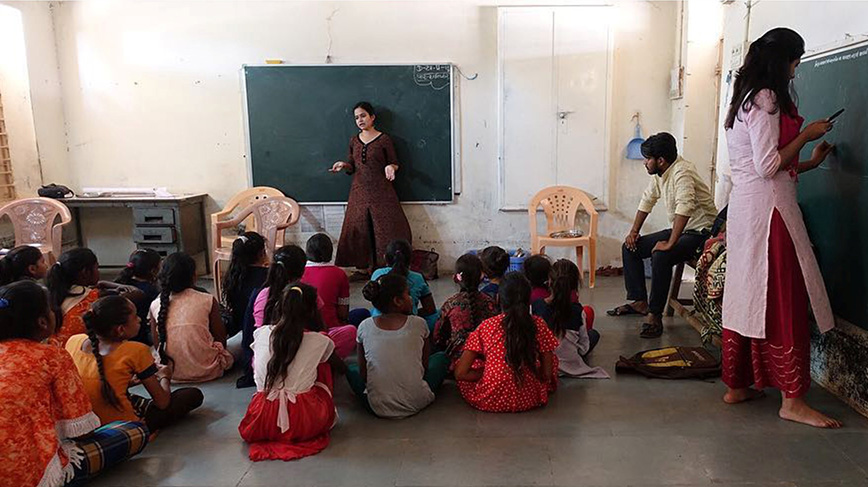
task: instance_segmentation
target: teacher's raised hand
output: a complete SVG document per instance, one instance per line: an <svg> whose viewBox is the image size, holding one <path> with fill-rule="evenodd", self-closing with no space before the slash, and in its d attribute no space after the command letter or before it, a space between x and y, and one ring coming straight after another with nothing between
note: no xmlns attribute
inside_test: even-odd
<svg viewBox="0 0 868 487"><path fill-rule="evenodd" d="M341 161L336 161L333 165L329 170L329 172L334 173L338 173L344 170L348 170L351 169L351 165L345 162Z"/></svg>

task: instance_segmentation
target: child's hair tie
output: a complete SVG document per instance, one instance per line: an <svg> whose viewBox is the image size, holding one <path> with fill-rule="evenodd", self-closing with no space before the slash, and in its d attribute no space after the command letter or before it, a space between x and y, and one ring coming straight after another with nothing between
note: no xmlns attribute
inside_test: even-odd
<svg viewBox="0 0 868 487"><path fill-rule="evenodd" d="M131 262L129 262L126 264L126 268L132 269L134 266L135 268L135 264Z"/></svg>
<svg viewBox="0 0 868 487"><path fill-rule="evenodd" d="M4 309L8 307L10 304L10 303L7 299L3 298L0 298L0 309Z"/></svg>
<svg viewBox="0 0 868 487"><path fill-rule="evenodd" d="M242 241L242 243L246 244L248 241L248 237L242 235L237 238Z"/></svg>
<svg viewBox="0 0 868 487"><path fill-rule="evenodd" d="M291 293L292 292L297 292L301 295L303 295L303 291L300 287L296 286L294 286L290 288Z"/></svg>
<svg viewBox="0 0 868 487"><path fill-rule="evenodd" d="M460 272L455 274L455 278L456 282L462 282L463 280L463 272Z"/></svg>
<svg viewBox="0 0 868 487"><path fill-rule="evenodd" d="M284 268L286 267L284 263L285 262L280 261L276 261L275 264L280 266Z"/></svg>

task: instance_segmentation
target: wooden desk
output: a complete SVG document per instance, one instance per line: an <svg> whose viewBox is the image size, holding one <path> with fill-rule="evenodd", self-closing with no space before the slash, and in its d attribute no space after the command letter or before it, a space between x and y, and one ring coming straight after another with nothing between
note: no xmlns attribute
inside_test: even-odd
<svg viewBox="0 0 868 487"><path fill-rule="evenodd" d="M174 252L185 252L191 255L205 253L206 269L210 269L210 254L207 243L208 228L205 213L205 201L207 194L202 193L172 197L73 197L59 200L72 210L76 231L76 240L78 247L83 245L83 234L80 214L82 209L93 208L128 208L132 210L134 223L132 239L137 248L150 248L165 256Z"/></svg>

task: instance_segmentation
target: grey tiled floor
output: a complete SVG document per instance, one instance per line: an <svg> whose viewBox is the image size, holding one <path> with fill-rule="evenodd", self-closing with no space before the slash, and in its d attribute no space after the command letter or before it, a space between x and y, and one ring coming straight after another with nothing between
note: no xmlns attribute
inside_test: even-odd
<svg viewBox="0 0 868 487"><path fill-rule="evenodd" d="M718 381L665 381L614 375L614 364L619 356L665 344L698 345L698 334L680 319L667 320L664 338L644 341L637 337L640 318L608 318L603 311L624 298L620 278L600 278L596 290L582 290L582 301L597 308L597 326L603 337L591 360L612 373L613 380L564 380L546 408L526 413L508 415L477 412L463 403L454 383L447 382L433 405L414 417L400 421L378 419L363 412L343 380L337 382L336 399L341 421L333 431L331 445L318 455L293 462L250 462L237 429L253 390L234 389L235 372L220 380L202 385L206 403L184 423L163 431L144 453L93 481L92 486L507 486L543 485L620 486L744 486L761 487L868 486L868 421L819 387L812 388L808 399L816 406L845 421L844 430L824 431L781 421L776 415L779 399L775 394L754 403L728 407L720 401L724 386ZM438 304L455 291L449 279L439 279L432 286ZM358 289L354 287L353 305L361 305Z"/></svg>

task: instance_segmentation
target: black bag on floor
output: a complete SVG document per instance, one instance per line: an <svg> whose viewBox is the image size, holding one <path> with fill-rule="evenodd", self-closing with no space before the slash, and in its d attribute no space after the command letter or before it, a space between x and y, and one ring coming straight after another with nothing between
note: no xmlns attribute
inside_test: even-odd
<svg viewBox="0 0 868 487"><path fill-rule="evenodd" d="M702 347L689 347L673 346L643 351L628 358L622 356L616 364L616 373L638 373L652 378L671 379L704 379L717 377L721 376L721 364L719 359Z"/></svg>

